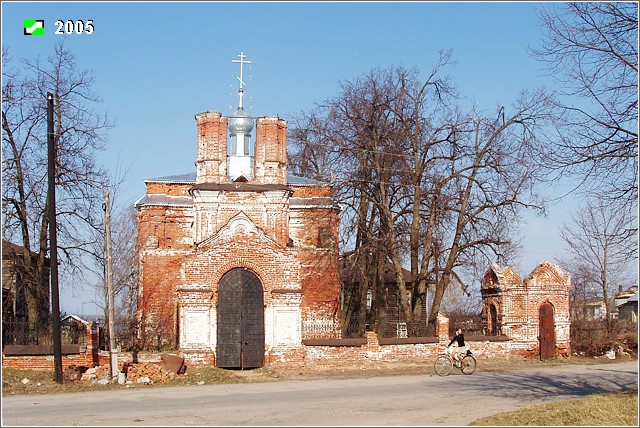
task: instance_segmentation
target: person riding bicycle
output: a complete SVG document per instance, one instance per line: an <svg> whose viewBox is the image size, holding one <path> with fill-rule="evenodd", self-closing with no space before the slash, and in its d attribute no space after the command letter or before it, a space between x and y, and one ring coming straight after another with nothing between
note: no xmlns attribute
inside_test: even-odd
<svg viewBox="0 0 640 428"><path fill-rule="evenodd" d="M453 358L457 367L460 367L461 363L461 360L467 352L467 348L464 341L464 335L461 328L459 326L455 331L455 335L447 346L447 351ZM457 348L452 351L451 348L454 342L457 342Z"/></svg>

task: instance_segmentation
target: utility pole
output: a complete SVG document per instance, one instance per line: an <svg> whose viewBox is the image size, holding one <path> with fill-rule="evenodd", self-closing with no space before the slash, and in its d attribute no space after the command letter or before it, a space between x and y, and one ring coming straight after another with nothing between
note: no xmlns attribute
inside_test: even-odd
<svg viewBox="0 0 640 428"><path fill-rule="evenodd" d="M110 353L111 377L117 379L119 375L118 362L118 351L116 347L115 336L115 316L114 303L113 280L112 257L111 229L110 220L110 212L109 191L105 187L104 193L105 228L106 240L107 266L107 280L108 314L108 322Z"/></svg>
<svg viewBox="0 0 640 428"><path fill-rule="evenodd" d="M63 384L62 367L61 334L59 299L57 245L56 199L55 194L56 166L56 151L54 133L53 104L53 93L47 93L47 132L48 154L48 188L47 207L49 227L50 282L51 292L53 349L54 357L54 381L59 384Z"/></svg>

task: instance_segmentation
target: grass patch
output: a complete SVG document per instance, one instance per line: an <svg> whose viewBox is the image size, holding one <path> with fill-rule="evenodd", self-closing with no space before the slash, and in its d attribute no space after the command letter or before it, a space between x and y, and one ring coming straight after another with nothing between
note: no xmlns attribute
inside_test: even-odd
<svg viewBox="0 0 640 428"><path fill-rule="evenodd" d="M176 376L165 383L120 385L116 383L103 385L87 382L79 382L58 384L54 380L54 370L37 370L15 369L8 368L2 369L2 396L28 394L44 394L91 391L100 390L118 390L128 388L150 388L168 386L180 386L214 384L226 384L256 382L263 382L279 380L280 376L275 372L264 367L250 371L228 370L211 367L202 368L188 368L185 374ZM23 383L24 378L29 381Z"/></svg>
<svg viewBox="0 0 640 428"><path fill-rule="evenodd" d="M116 389L114 385L94 385L82 383L64 384L59 384L54 381L54 370L39 370L17 369L6 368L2 370L2 395L39 394L46 394L67 392Z"/></svg>
<svg viewBox="0 0 640 428"><path fill-rule="evenodd" d="M638 389L624 392L591 395L583 398L567 400L535 406L511 412L507 412L477 420L468 425L475 426L638 426Z"/></svg>

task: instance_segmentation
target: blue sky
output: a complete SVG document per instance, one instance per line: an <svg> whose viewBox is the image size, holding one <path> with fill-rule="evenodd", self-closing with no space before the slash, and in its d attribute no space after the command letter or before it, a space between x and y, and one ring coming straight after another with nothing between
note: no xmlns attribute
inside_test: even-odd
<svg viewBox="0 0 640 428"><path fill-rule="evenodd" d="M194 114L212 109L229 115L237 108L238 65L231 62L242 51L253 64L245 69L245 109L253 116L279 116L286 119L337 93L339 82L353 79L377 67L403 66L429 72L441 50L451 49L456 63L447 71L467 103L474 103L482 110L494 110L497 105L512 105L521 90L552 84L539 63L527 54L526 48L538 46L542 36L536 16L542 2L6 2L2 2L2 46L15 58L47 58L63 35L54 35L56 20L93 20L94 34L68 35L64 44L75 53L78 66L92 70L96 78L95 91L104 101L95 110L108 113L117 126L108 133L108 147L99 159L112 171L128 169L120 204L131 204L145 193L144 179L184 173L195 170L196 128ZM541 261L554 260L563 252L557 228L567 219L567 203L551 208L548 219L530 218L522 229L525 247L522 262L514 267L524 277ZM23 35L24 19L44 19L45 35L41 37ZM80 311L79 303L94 296L65 296L63 291L61 309Z"/></svg>

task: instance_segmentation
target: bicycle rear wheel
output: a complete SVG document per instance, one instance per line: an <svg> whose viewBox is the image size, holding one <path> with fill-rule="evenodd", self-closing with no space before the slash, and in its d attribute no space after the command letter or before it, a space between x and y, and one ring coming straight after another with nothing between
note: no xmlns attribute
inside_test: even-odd
<svg viewBox="0 0 640 428"><path fill-rule="evenodd" d="M450 372L452 368L452 361L448 356L442 355L435 360L434 367L436 373L440 376L447 376Z"/></svg>
<svg viewBox="0 0 640 428"><path fill-rule="evenodd" d="M477 364L476 360L473 356L469 355L467 355L462 359L462 363L461 370L464 374L469 375L475 372Z"/></svg>

